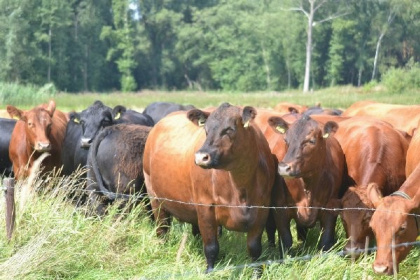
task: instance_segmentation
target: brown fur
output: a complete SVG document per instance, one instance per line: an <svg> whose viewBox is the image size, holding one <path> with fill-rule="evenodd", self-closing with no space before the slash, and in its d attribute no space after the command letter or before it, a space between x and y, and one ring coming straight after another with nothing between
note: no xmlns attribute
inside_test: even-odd
<svg viewBox="0 0 420 280"><path fill-rule="evenodd" d="M252 116L246 108L242 109L232 106L221 105L218 109L214 110L211 114L197 110L187 112L192 121L188 120L185 112L165 117L151 130L146 144L144 156L144 171L146 187L150 196L166 198L193 204L185 204L155 199L151 201L158 227L158 235L167 232L168 219L170 215L199 227L204 246L208 270L212 269L219 250L217 238L218 225L221 225L230 230L247 232L247 243L248 251L254 261L261 255L261 238L268 214L268 209L257 208L253 209L209 206L213 204L218 205L247 206L245 205L269 206L275 170L274 161L266 140L258 128L253 124ZM214 168L197 166L194 161L202 165L207 158L202 155L208 150L222 154ZM198 126L200 118L208 116L204 128ZM229 136L224 134L227 126L234 127L235 131L227 131ZM248 127L244 126L250 117L251 121ZM203 204L208 206L193 205ZM208 133L206 137L205 129Z"/></svg>
<svg viewBox="0 0 420 280"><path fill-rule="evenodd" d="M20 179L28 176L32 167L34 161L43 151L48 151L51 155L43 161L44 172L52 170L55 166L57 168L61 167L61 148L65 133L67 120L64 114L56 109L56 103L52 100L47 104L43 104L27 111L23 111L13 106L7 106L7 110L12 118L14 117L19 119L12 133L10 144L9 153L10 158L13 164L15 178ZM49 149L42 149L37 151L41 145L49 145ZM50 130L47 129L48 125L50 125ZM30 128L29 124L33 125Z"/></svg>
<svg viewBox="0 0 420 280"><path fill-rule="evenodd" d="M418 124L420 120L420 106L416 105L402 105L381 103L370 101L360 101L354 103L343 112L342 116L370 116L390 123L397 129L404 131L412 136L417 128Z"/></svg>

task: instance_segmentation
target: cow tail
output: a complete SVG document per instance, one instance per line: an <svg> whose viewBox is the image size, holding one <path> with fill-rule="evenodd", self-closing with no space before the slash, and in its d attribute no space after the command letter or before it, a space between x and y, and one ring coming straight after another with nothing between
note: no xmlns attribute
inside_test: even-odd
<svg viewBox="0 0 420 280"><path fill-rule="evenodd" d="M112 193L104 186L103 179L98 167L97 157L96 157L100 143L110 134L112 133L112 129L108 129L106 128L100 132L95 138L90 148L89 153L90 162L91 166L90 167L93 172L94 178L96 182L100 192L109 199L111 200L115 200L119 196L116 194Z"/></svg>

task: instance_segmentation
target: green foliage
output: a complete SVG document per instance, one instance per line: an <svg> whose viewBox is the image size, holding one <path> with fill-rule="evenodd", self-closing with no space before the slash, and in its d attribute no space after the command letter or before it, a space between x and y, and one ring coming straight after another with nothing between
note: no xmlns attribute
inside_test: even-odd
<svg viewBox="0 0 420 280"><path fill-rule="evenodd" d="M391 92L397 94L401 94L409 90L416 89L420 88L420 63L413 63L412 60L407 67L403 68L390 68L382 77L382 82L387 89Z"/></svg>
<svg viewBox="0 0 420 280"><path fill-rule="evenodd" d="M288 88L298 88L303 84L306 54L305 50L307 19L296 7L296 1L238 0L184 1L162 0L123 1L119 0L72 1L62 0L0 0L0 57L0 82L32 84L40 86L52 82L60 91L73 92L154 89L224 90L237 91L282 90ZM318 7L313 28L313 55L311 71L311 83L313 88L346 84L359 85L370 82L377 43L381 32L385 32L379 50L376 76L381 77L390 67L403 68L411 58L418 58L420 54L418 40L420 33L420 6L418 1L403 0L341 1L317 1ZM386 23L390 14L396 17L390 25ZM302 8L308 9L309 1L302 1Z"/></svg>
<svg viewBox="0 0 420 280"><path fill-rule="evenodd" d="M41 103L46 102L50 99L56 97L57 91L54 84L50 83L40 87L32 85L23 85L8 83L0 83L0 104L6 105L7 104L18 106L28 106L37 105Z"/></svg>

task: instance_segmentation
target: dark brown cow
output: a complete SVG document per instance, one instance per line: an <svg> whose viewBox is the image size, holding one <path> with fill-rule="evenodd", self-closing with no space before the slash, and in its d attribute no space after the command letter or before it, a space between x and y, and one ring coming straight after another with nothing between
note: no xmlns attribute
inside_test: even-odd
<svg viewBox="0 0 420 280"><path fill-rule="evenodd" d="M315 225L316 221L320 221L322 232L319 247L325 250L330 249L334 243L335 227L337 216L335 212L320 210L319 207L335 207L335 200L344 192L342 189L342 178L345 167L345 161L343 152L337 140L332 135L337 128L337 123L333 122L328 122L324 127L323 132L319 124L308 116L304 115L301 118L290 126L283 118L273 117L268 120L273 128L280 133L285 133L284 139L287 145L287 151L282 161L278 166L278 171L280 175L286 178L301 178L303 183L302 187L297 184L292 195L294 201L300 201L301 206L307 207L302 212L298 212L298 216L303 213L304 220L299 216L298 222L307 227L311 227ZM275 215L276 222L278 229L284 236L281 236L285 249L291 245L290 224L290 217L285 219L284 215Z"/></svg>
<svg viewBox="0 0 420 280"><path fill-rule="evenodd" d="M419 155L420 145L420 134L418 129L410 143L407 153L406 172L407 179L398 190L389 196L382 198L382 194L376 184L369 185L368 194L373 204L376 209L370 222L370 225L375 235L377 244L377 252L375 260L373 264L373 268L376 273L385 273L390 275L394 273L393 259L392 254L392 239L395 238L394 244L397 245L403 243L415 241L420 231L420 159ZM412 246L400 246L395 249L396 268L398 272L399 264L408 254Z"/></svg>
<svg viewBox="0 0 420 280"><path fill-rule="evenodd" d="M370 116L388 122L394 126L395 128L405 132L411 136L413 136L414 132L417 128L420 120L420 105L409 105L391 104L381 103L370 101L360 101L354 103L343 112L342 116Z"/></svg>
<svg viewBox="0 0 420 280"><path fill-rule="evenodd" d="M355 185L350 187L340 201L341 206L344 210L340 213L347 236L349 239L344 249L346 253L350 253L354 255L365 247L366 237L370 237L373 241L373 233L369 226L369 222L372 215L372 211L364 211L359 208L373 209L373 205L368 198L366 192L366 188L369 183L376 183L383 195L388 195L397 190L405 180L405 158L407 153L408 143L402 134L393 128L389 123L369 117L353 117L339 122L339 127L337 131L334 135L340 144L345 154L348 173ZM345 210L347 207L354 210Z"/></svg>
<svg viewBox="0 0 420 280"><path fill-rule="evenodd" d="M15 178L20 179L29 175L33 163L42 153L47 152L51 155L43 160L44 172L51 171L54 167L61 168L61 148L65 133L67 118L63 112L56 110L56 103L52 100L47 104L42 104L28 111L23 111L13 106L7 106L7 111L11 117L19 119L12 133L9 151L9 155L12 162Z"/></svg>
<svg viewBox="0 0 420 280"><path fill-rule="evenodd" d="M275 174L275 161L270 151L268 144L260 130L252 123L256 113L253 107L240 108L224 103L211 113L196 109L171 115L164 118L153 127L146 142L144 157L144 165L145 181L148 193L152 198L151 203L158 226L157 231L158 235L164 234L168 229L169 216L172 215L182 221L198 226L202 237L207 264L207 272L212 270L219 251L218 237L217 233L219 224L233 231L247 232L247 248L252 259L256 260L261 254L261 238L268 214L268 208L247 208L251 206L269 206L272 186Z"/></svg>

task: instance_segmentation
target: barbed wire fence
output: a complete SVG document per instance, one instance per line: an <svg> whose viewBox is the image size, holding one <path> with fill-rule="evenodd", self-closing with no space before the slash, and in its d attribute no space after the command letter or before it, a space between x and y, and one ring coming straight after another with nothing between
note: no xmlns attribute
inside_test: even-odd
<svg viewBox="0 0 420 280"><path fill-rule="evenodd" d="M205 204L207 203L199 203L188 201L183 201L161 197L156 197L145 193L129 194L124 194L112 192L107 192L95 190L88 190L83 187L78 189L71 189L72 192L79 193L95 193L102 195L108 194L123 199L133 202L138 201L150 200L154 199L163 202L168 202L201 207L243 208L252 209L271 209L275 210L300 209L306 209L338 212L345 211L378 211L374 208L351 207L353 208L333 208L314 206L271 206L249 205ZM287 263L298 261L308 261L316 257L326 258L332 256L347 257L350 255L343 250L336 252L323 252L313 255L307 254L302 256L288 257L280 259L260 261L236 265L229 265L222 267L216 267L209 274L225 271L231 271L242 270L248 268L266 267L271 265ZM12 215L14 219L15 215L15 205L11 201L10 194L14 194L15 185L6 180L5 186L0 186L0 190L5 191L6 205L13 205L13 210ZM188 271L174 275L174 274L163 275L153 279L181 278L194 275L198 272L195 270L193 271ZM398 248L411 246L414 247L420 247L420 240L415 241L389 245L392 251ZM371 247L366 247L363 249L355 249L350 253L354 255L359 255L376 252L378 248L377 246ZM420 214L410 213L406 213L389 210L382 210L380 211L396 214L401 214L420 218ZM14 222L11 226L9 221L6 229L8 238L10 241ZM56 195L61 191L69 191L65 186L61 186L55 189ZM6 209L6 219L10 219L10 215ZM143 280L148 278L139 278Z"/></svg>

